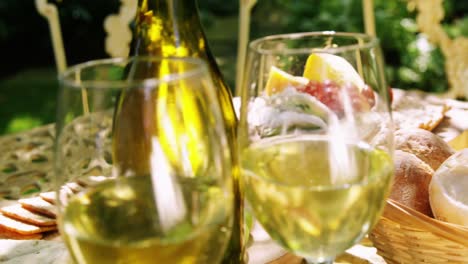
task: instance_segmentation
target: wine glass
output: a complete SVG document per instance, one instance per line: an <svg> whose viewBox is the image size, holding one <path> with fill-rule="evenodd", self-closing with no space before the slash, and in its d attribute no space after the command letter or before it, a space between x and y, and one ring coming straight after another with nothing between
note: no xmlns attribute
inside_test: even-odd
<svg viewBox="0 0 468 264"><path fill-rule="evenodd" d="M233 196L230 157L223 120L210 75L204 62L198 59L178 58L134 57L127 58L96 60L74 66L61 75L57 124L56 153L56 181L59 228L75 263L219 263L229 239L233 217Z"/></svg>
<svg viewBox="0 0 468 264"><path fill-rule="evenodd" d="M242 186L250 209L256 219L273 239L286 249L304 258L310 263L332 263L337 256L361 240L372 228L381 214L393 175L393 135L389 93L384 78L384 67L378 39L363 34L330 32L310 32L270 36L252 41L250 45L241 99L239 138Z"/></svg>

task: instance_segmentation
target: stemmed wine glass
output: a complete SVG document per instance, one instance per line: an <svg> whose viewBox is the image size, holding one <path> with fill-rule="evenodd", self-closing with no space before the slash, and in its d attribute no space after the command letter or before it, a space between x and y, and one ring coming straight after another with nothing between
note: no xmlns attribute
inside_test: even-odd
<svg viewBox="0 0 468 264"><path fill-rule="evenodd" d="M393 164L392 160L393 136L389 92L384 79L384 67L378 39L364 34L328 32L310 32L269 36L250 42L246 71L241 98L239 133L242 184L248 204L256 219L273 239L286 249L304 258L311 263L332 263L336 256L361 240L372 228L381 214L393 175Z"/></svg>
<svg viewBox="0 0 468 264"><path fill-rule="evenodd" d="M230 236L233 217L233 196L230 157L223 120L210 75L204 62L198 59L178 58L133 57L126 59L110 59L90 61L70 68L60 76L60 91L57 121L56 158L56 177L58 214L60 230L75 263L219 263Z"/></svg>

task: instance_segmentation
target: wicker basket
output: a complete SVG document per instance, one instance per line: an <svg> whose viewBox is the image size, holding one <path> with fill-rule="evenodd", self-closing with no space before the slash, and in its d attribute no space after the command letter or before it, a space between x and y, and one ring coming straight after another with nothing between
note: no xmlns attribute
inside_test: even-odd
<svg viewBox="0 0 468 264"><path fill-rule="evenodd" d="M383 215L370 235L371 240L381 256L389 263L468 263L468 228L444 222L431 218L401 204L389 199L385 208Z"/></svg>

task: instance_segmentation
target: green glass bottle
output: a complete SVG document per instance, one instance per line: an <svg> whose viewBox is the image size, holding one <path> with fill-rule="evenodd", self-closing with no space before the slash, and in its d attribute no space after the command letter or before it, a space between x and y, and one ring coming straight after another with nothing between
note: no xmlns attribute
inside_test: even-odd
<svg viewBox="0 0 468 264"><path fill-rule="evenodd" d="M208 63L214 84L217 89L217 94L220 101L232 153L233 173L233 183L235 194L235 211L232 235L222 263L244 263L243 228L243 201L239 184L239 171L237 159L236 138L236 130L237 120L233 106L231 93L225 81L209 48L200 20L196 0L139 0L134 27L134 37L132 41L131 55L144 55L187 57L197 57L203 59ZM145 119L151 118L154 107L151 99L144 92L137 92L122 94L125 98L120 100L120 106L119 121L114 129L116 137L120 143L114 146L114 157L119 163L123 170L130 169L137 174L147 174L149 165L150 140L152 128L145 126ZM128 144L136 146L129 152ZM131 125L133 129L119 129Z"/></svg>

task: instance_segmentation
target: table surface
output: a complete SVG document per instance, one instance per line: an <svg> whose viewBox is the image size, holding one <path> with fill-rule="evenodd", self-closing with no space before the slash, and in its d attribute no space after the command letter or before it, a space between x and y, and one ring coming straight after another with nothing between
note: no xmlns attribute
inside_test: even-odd
<svg viewBox="0 0 468 264"><path fill-rule="evenodd" d="M0 239L0 262L5 264L22 263L61 264L71 264L70 258L67 250L63 242L57 238L52 240L5 240ZM266 241L254 243L248 249L249 259L248 264L295 264L303 263L303 259L288 253L270 240ZM338 257L335 263L340 264L385 264L384 259L376 254L376 249L369 246L357 245L350 249L344 254Z"/></svg>
<svg viewBox="0 0 468 264"><path fill-rule="evenodd" d="M255 223L251 235L251 239L253 242L247 249L249 264L262 264L266 263L273 264L288 264L303 263L303 259L292 254L283 249L273 241L258 223ZM346 264L386 264L385 260L377 254L377 250L372 245L372 243L369 239L365 238L357 245L353 246L335 260L335 263Z"/></svg>
<svg viewBox="0 0 468 264"><path fill-rule="evenodd" d="M47 191L51 189L52 154L54 135L55 134L53 125L47 125L26 132L0 137L0 145L2 149L0 153L0 204L8 199L16 199L32 193ZM61 241L30 241L4 240L0 239L0 263L32 263L28 260L34 260L34 263L55 263L62 263L67 257L66 249ZM262 230L257 228L252 234L253 242L248 248L249 264L270 263L274 264L291 263L302 263L302 259L288 253L269 239ZM433 131L448 140L468 129L468 103L451 100L444 100L443 102L449 102L452 110L447 113L448 117ZM337 259L336 263L373 263L377 264L385 262L377 253L368 240L364 240L362 244L353 247ZM400 96L410 96L436 104L440 104L442 99L419 92L410 93L399 91Z"/></svg>

